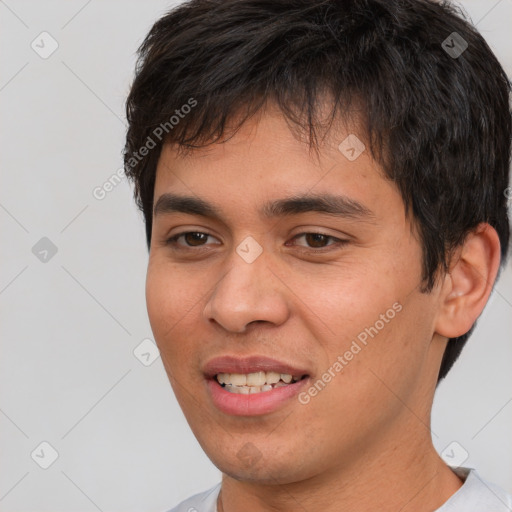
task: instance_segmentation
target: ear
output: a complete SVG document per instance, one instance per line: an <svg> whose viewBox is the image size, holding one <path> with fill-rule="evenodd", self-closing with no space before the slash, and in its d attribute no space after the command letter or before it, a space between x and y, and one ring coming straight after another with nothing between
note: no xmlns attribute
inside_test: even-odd
<svg viewBox="0 0 512 512"><path fill-rule="evenodd" d="M469 331L483 310L491 293L499 269L500 259L500 243L498 235L495 229L487 223L480 223L467 237L464 243L453 254L448 273L445 275L440 294L440 307L436 321L435 331L442 336L449 338L453 338L463 335Z"/></svg>

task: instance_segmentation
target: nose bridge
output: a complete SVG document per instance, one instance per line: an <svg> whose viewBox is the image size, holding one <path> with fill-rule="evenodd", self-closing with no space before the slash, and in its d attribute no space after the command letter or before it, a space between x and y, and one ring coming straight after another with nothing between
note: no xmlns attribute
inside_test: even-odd
<svg viewBox="0 0 512 512"><path fill-rule="evenodd" d="M288 310L285 296L280 282L275 277L269 267L269 256L255 245L255 240L245 239L233 252L229 260L229 269L215 286L206 304L204 311L205 317L209 320L213 320L222 326L227 330L235 332L243 332L249 323L257 321L271 322L277 325L285 321L288 315Z"/></svg>

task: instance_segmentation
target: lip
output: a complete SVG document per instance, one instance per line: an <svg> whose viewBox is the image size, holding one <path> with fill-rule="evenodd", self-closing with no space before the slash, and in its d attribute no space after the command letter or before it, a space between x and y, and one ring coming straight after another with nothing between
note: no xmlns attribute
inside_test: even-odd
<svg viewBox="0 0 512 512"><path fill-rule="evenodd" d="M214 405L222 412L228 415L237 416L255 416L269 414L283 407L306 387L310 379L308 376L302 380L280 387L268 391L246 395L234 393L227 391L213 378L206 381L209 394Z"/></svg>
<svg viewBox="0 0 512 512"><path fill-rule="evenodd" d="M301 377L304 375L310 375L311 372L307 369L294 366L290 364L271 358L264 356L255 355L247 357L225 356L217 357L209 360L203 368L203 372L207 379L211 379L219 373L239 373L243 374L252 373L260 371L274 371L278 373L289 374L295 377Z"/></svg>
<svg viewBox="0 0 512 512"><path fill-rule="evenodd" d="M311 372L307 370L287 363L263 356L253 356L241 358L233 356L225 356L212 359L206 364L203 370L205 376L209 396L215 407L225 414L236 416L254 416L268 414L282 408L309 383L311 376ZM226 391L216 380L215 375L219 373L253 373L260 371L275 371L279 373L285 373L297 377L308 376L301 380L268 391L251 394L239 394Z"/></svg>

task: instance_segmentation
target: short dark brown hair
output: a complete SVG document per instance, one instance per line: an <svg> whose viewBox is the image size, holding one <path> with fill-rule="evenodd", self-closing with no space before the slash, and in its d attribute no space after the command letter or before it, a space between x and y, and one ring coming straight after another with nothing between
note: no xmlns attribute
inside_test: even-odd
<svg viewBox="0 0 512 512"><path fill-rule="evenodd" d="M153 201L156 169L163 141L173 141L186 150L221 141L235 113L238 120L232 134L267 101L275 101L285 116L308 135L310 147L317 145L318 103L328 92L332 105L332 118L342 116L355 106L364 113L364 133L371 152L401 193L407 211L419 229L423 251L423 292L430 292L440 271L446 271L450 254L480 222L488 222L500 235L502 266L508 250L510 229L507 213L507 195L511 137L510 82L493 53L477 30L450 3L426 0L193 0L180 4L156 22L140 47L136 75L127 102L128 129L124 157L126 174L135 184L135 199L145 218L148 249L151 239ZM467 334L450 340L442 362L438 382L448 373L475 326Z"/></svg>

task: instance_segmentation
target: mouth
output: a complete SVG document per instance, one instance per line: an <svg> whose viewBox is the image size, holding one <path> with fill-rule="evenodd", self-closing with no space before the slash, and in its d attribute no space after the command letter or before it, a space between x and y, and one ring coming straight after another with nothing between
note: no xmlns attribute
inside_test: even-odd
<svg viewBox="0 0 512 512"><path fill-rule="evenodd" d="M230 356L225 356L210 360L203 369L210 398L214 406L225 414L239 416L250 416L267 414L283 407L306 386L311 376L311 372L303 368L299 368L286 363L262 356L256 356L241 358Z"/></svg>

